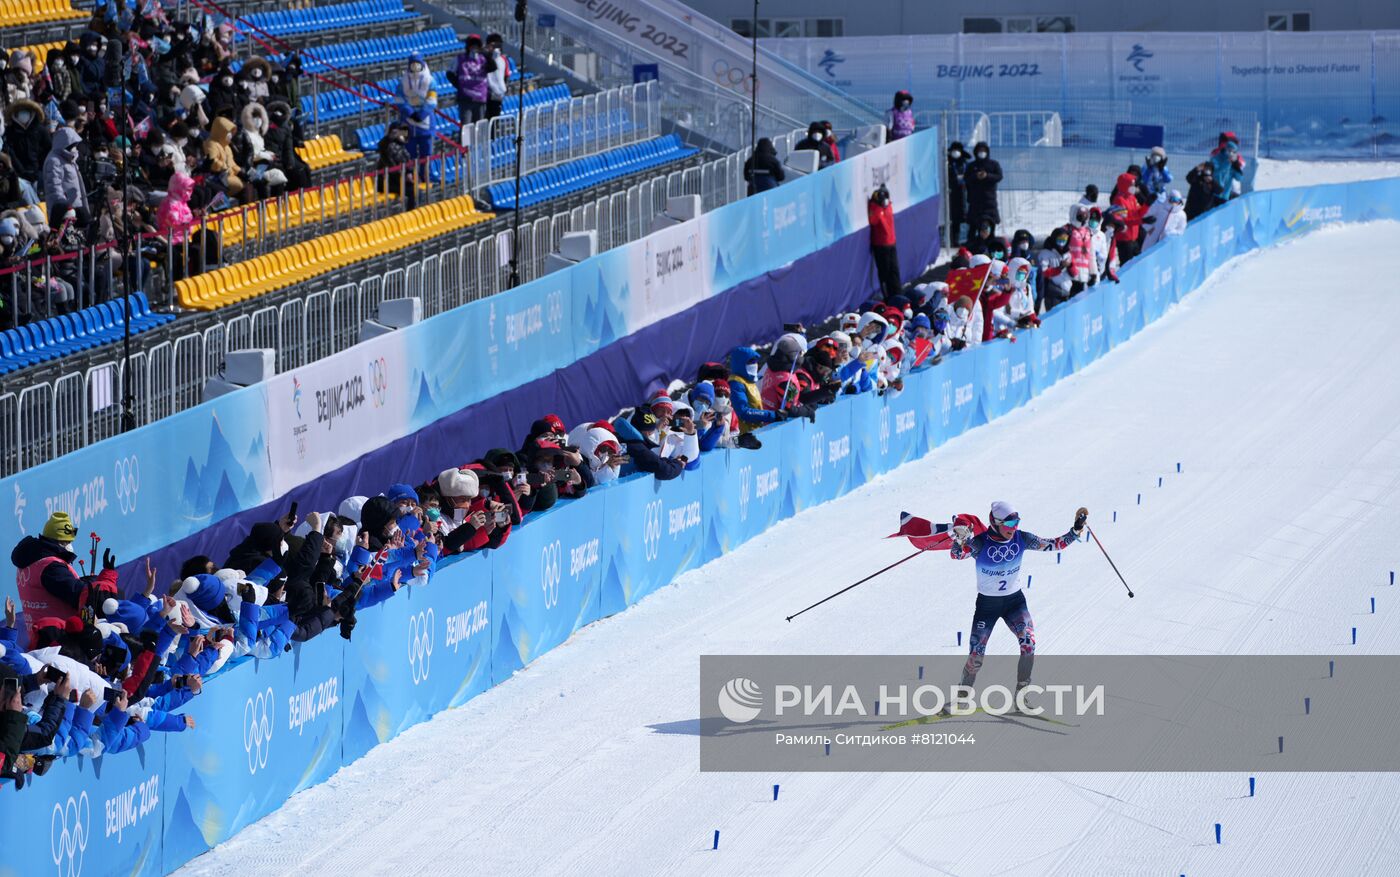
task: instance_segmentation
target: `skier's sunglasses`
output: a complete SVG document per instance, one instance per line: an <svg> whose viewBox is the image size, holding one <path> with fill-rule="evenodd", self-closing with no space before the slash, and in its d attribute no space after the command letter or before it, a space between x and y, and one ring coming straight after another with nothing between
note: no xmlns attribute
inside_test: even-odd
<svg viewBox="0 0 1400 877"><path fill-rule="evenodd" d="M1001 526L1013 528L1019 526L1019 517L1011 517L995 522Z"/></svg>

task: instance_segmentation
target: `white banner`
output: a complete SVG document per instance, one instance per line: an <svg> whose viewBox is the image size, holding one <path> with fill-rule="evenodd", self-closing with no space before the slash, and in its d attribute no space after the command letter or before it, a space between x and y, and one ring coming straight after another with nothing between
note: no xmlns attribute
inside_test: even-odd
<svg viewBox="0 0 1400 877"><path fill-rule="evenodd" d="M627 304L627 326L632 332L693 306L712 294L712 266L707 264L708 246L705 217L700 217L656 232L628 247L629 298Z"/></svg>
<svg viewBox="0 0 1400 877"><path fill-rule="evenodd" d="M269 428L267 435L275 495L280 494L333 470L403 435L411 412L409 378L410 374L402 336L396 332L373 339L316 363L275 376L266 383Z"/></svg>

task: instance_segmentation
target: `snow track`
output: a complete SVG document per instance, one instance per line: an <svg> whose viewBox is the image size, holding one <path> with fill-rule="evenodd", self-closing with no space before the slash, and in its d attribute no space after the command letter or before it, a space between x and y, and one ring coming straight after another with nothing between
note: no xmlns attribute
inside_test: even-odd
<svg viewBox="0 0 1400 877"><path fill-rule="evenodd" d="M940 555L919 559L788 624L784 616L907 553L905 543L883 541L903 508L942 520L957 512L984 514L993 498L1017 502L1026 528L1045 536L1064 532L1081 503L1138 596L1130 601L1092 544L1027 560L1041 653L1393 653L1399 645L1400 592L1385 581L1400 559L1394 536L1400 498L1400 351L1391 322L1397 290L1373 260L1400 245L1400 223L1330 229L1235 261L1169 315L1119 349L1000 421L973 431L839 500L803 513L547 654L508 683L405 733L183 869L205 875L531 873L1178 875L1400 873L1399 778L1391 775L1261 774L1256 798L1238 774L699 774L696 736L698 655L732 653L960 653L954 635L969 622L974 595L973 571ZM999 628L990 650L1013 653L1012 635ZM722 830L720 851L709 851L713 830Z"/></svg>

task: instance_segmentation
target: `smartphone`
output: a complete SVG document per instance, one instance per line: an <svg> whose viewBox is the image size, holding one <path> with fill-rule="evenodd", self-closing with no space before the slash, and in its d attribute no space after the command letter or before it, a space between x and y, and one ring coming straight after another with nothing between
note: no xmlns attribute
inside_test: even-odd
<svg viewBox="0 0 1400 877"><path fill-rule="evenodd" d="M567 469L559 469L555 471L553 480L558 484L568 483L570 479L569 477L571 470L566 468Z"/></svg>
<svg viewBox="0 0 1400 877"><path fill-rule="evenodd" d="M288 516L290 519L295 520L297 515L298 507L297 501L293 501L290 506Z"/></svg>
<svg viewBox="0 0 1400 877"><path fill-rule="evenodd" d="M503 525L508 523L510 519L509 517L509 513L505 511L497 511L494 516L496 525Z"/></svg>

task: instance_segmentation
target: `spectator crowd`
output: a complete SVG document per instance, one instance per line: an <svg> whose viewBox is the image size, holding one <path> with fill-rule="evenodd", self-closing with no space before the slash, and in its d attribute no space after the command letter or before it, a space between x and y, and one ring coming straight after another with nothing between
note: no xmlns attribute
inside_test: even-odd
<svg viewBox="0 0 1400 877"><path fill-rule="evenodd" d="M302 57L280 40L249 25L237 42L237 25L202 13L200 6L182 7L193 14L177 18L169 6L157 2L117 3L104 0L77 37L38 54L27 46L0 50L0 329L65 313L112 298L130 280L133 293L150 273L139 259L178 280L220 259L220 238L206 216L311 186L312 169L297 151L304 143ZM416 52L406 59L394 93L369 83L353 83L365 101L389 108L394 117L379 145L376 169L398 168L432 153L438 101L427 61ZM509 71L499 34L485 40L473 35L448 78L456 83L459 105L470 119L499 113ZM380 187L397 194L403 181L383 179ZM97 248L86 264L73 256L87 248ZM133 242L125 259L116 243Z"/></svg>
<svg viewBox="0 0 1400 877"><path fill-rule="evenodd" d="M158 733L189 733L195 722L181 711L223 667L246 658L277 659L299 643L333 631L351 639L359 610L382 603L404 587L428 585L447 556L502 547L524 519L639 472L665 481L701 467L708 451L760 447L762 426L789 419L808 418L846 393L901 393L906 376L956 351L1038 326L1040 315L1099 282L1116 280L1118 267L1165 237L1181 233L1188 218L1227 199L1243 165L1236 138L1226 132L1212 158L1188 172L1190 196L1182 198L1160 148L1118 176L1105 203L1093 184L1039 245L1027 230L1000 237L995 187L1002 171L983 142L969 156L957 142L947 152L951 196L956 180L970 232L951 260L908 287L900 282L889 193L881 186L869 200L877 283L870 301L815 330L793 323L768 347L741 346L699 367L693 378L653 387L635 406L606 419L569 425L552 413L533 421L519 449L499 448L416 483L388 484L380 495L347 497L336 509L298 515L295 503L280 519L256 523L224 558L190 556L164 582L148 560L142 582L119 582L116 559L92 533L86 570L77 550L78 531L66 513L54 512L37 535L25 536L11 551L23 617L8 599L0 635L0 782L30 783L60 757L122 753ZM133 117L152 122L130 140L140 186L166 193L152 220L166 231L190 220L189 211L248 192L301 184L274 134L294 127L295 74L254 58L231 73L227 30L206 33L165 21L158 6L115 38L131 45ZM94 34L45 64L43 85L27 72L20 84L39 90L9 104L6 147L28 158L58 149L64 167L30 180L34 165L21 163L19 192L37 186L50 201L47 219L86 207L83 164L123 159L107 96L88 97L103 79L101 36ZM455 77L467 116L492 112L460 60ZM814 123L805 142L833 161L840 159L826 125ZM48 147L17 148L16 125L47 137ZM73 71L58 101L51 78ZM464 56L466 68L478 63L474 38ZM902 92L892 113L906 112L912 99ZM206 95L199 72L214 78ZM406 79L425 72L412 61ZM54 106L62 121L48 131ZM132 200L151 205L144 188ZM268 153L263 172L248 175Z"/></svg>

